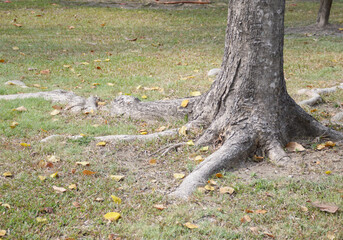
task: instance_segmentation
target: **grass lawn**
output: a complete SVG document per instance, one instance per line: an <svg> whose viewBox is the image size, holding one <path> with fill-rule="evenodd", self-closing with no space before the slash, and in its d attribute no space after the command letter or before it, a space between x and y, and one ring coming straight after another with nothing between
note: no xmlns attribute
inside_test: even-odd
<svg viewBox="0 0 343 240"><path fill-rule="evenodd" d="M151 122L111 117L105 110L94 114L75 114L65 111L55 116L50 115L56 104L40 99L0 101L0 239L237 239L343 239L343 150L339 146L321 151L314 150L317 143L313 139L303 142L306 152L290 154L297 161L293 169L280 169L267 162L255 163L214 176L213 190L199 189L188 202L176 202L165 197L183 181L174 178L173 173L189 174L197 164L194 159L199 155L204 158L213 152L211 148L206 151L188 146L164 156L150 154L171 143L189 140L197 136L167 138L146 142L126 142L98 147L92 137L119 134L139 134L143 128L149 133L156 132L160 127L173 128L182 126L186 120L175 122ZM112 99L121 94L129 94L145 101L186 97L193 91L205 92L214 80L206 76L209 69L220 67L223 52L227 12L227 8L220 4L203 9L156 10L91 7L51 0L0 0L0 95L65 89L82 96L97 96L108 105ZM304 98L296 93L298 89L331 87L343 82L343 35L316 35L305 33L285 36L284 67L288 90L297 102ZM287 1L285 27L302 27L315 22L318 3L310 1ZM324 97L325 103L306 110L322 121L328 121L334 112L343 111L343 89ZM343 0L334 1L330 21L343 26ZM322 212L310 203L316 201L335 204L341 209L335 213ZM76 140L58 139L42 144L40 140L53 134L68 135L85 134L83 138ZM110 222L102 217L109 212L118 212L122 215L118 221ZM3 84L11 80L22 80L29 88ZM234 188L233 194L220 194L220 187ZM121 197L121 205L115 202L110 195ZM12 110L23 105L28 111L21 112ZM110 175L123 175L124 179L117 181ZM195 224L198 228L188 228L186 222ZM62 194L53 186L67 189ZM88 166L77 165L76 162L89 162ZM163 205L166 209L160 210L155 204ZM86 174L85 169L96 174ZM8 171L13 176L4 177ZM19 125L10 127L15 121ZM7 233L1 236L1 230Z"/></svg>

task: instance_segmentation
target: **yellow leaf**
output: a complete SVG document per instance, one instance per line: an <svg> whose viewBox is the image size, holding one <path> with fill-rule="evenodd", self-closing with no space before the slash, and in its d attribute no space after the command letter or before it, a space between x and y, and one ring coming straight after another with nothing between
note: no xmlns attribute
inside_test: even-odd
<svg viewBox="0 0 343 240"><path fill-rule="evenodd" d="M93 61L95 62L101 62L103 60L97 59L95 60Z"/></svg>
<svg viewBox="0 0 343 240"><path fill-rule="evenodd" d="M19 123L15 121L11 123L10 127L13 129L18 125L19 125Z"/></svg>
<svg viewBox="0 0 343 240"><path fill-rule="evenodd" d="M70 68L72 66L70 65L63 65L64 68Z"/></svg>
<svg viewBox="0 0 343 240"><path fill-rule="evenodd" d="M110 61L110 59L106 59L103 61L108 62Z"/></svg>
<svg viewBox="0 0 343 240"><path fill-rule="evenodd" d="M194 146L195 145L193 141L191 140L190 139L187 143L187 145L192 146Z"/></svg>
<svg viewBox="0 0 343 240"><path fill-rule="evenodd" d="M88 170L84 170L83 173L85 175L92 175L96 174L96 172Z"/></svg>
<svg viewBox="0 0 343 240"><path fill-rule="evenodd" d="M48 160L50 162L55 163L60 161L60 158L54 155L53 155L49 157Z"/></svg>
<svg viewBox="0 0 343 240"><path fill-rule="evenodd" d="M185 174L181 173L174 173L173 175L175 179L181 179L185 177Z"/></svg>
<svg viewBox="0 0 343 240"><path fill-rule="evenodd" d="M46 176L39 175L38 177L41 181L45 181L46 180Z"/></svg>
<svg viewBox="0 0 343 240"><path fill-rule="evenodd" d="M92 86L96 86L100 85L100 83L92 83Z"/></svg>
<svg viewBox="0 0 343 240"><path fill-rule="evenodd" d="M155 204L153 207L159 210L163 210L167 207L162 204Z"/></svg>
<svg viewBox="0 0 343 240"><path fill-rule="evenodd" d="M184 108L188 106L189 100L183 100L181 104L181 108L182 107Z"/></svg>
<svg viewBox="0 0 343 240"><path fill-rule="evenodd" d="M324 173L328 175L329 175L333 172L329 170Z"/></svg>
<svg viewBox="0 0 343 240"><path fill-rule="evenodd" d="M184 226L190 229L194 229L199 228L199 226L189 222L186 223L182 225L184 225Z"/></svg>
<svg viewBox="0 0 343 240"><path fill-rule="evenodd" d="M120 217L120 213L114 212L110 212L106 214L103 216L103 217L108 220L113 221L115 221L119 219Z"/></svg>
<svg viewBox="0 0 343 240"><path fill-rule="evenodd" d="M150 165L155 165L157 163L156 159L150 159L149 162Z"/></svg>
<svg viewBox="0 0 343 240"><path fill-rule="evenodd" d="M11 48L16 51L19 50L19 47L15 46Z"/></svg>
<svg viewBox="0 0 343 240"><path fill-rule="evenodd" d="M27 110L24 106L20 106L20 107L13 109L13 111L24 112L22 111L27 111Z"/></svg>
<svg viewBox="0 0 343 240"><path fill-rule="evenodd" d="M76 165L88 166L91 164L89 162L83 161L81 162L76 162Z"/></svg>
<svg viewBox="0 0 343 240"><path fill-rule="evenodd" d="M72 190L76 190L77 189L77 185L76 184L72 184L67 187Z"/></svg>
<svg viewBox="0 0 343 240"><path fill-rule="evenodd" d="M111 197L115 203L120 204L121 204L122 200L120 198L113 195L111 195Z"/></svg>
<svg viewBox="0 0 343 240"><path fill-rule="evenodd" d="M204 187L204 188L209 191L213 191L216 189L214 187L208 184Z"/></svg>
<svg viewBox="0 0 343 240"><path fill-rule="evenodd" d="M205 152L209 150L209 147L207 146L205 146L201 148L200 151Z"/></svg>
<svg viewBox="0 0 343 240"><path fill-rule="evenodd" d="M98 146L104 146L108 143L104 142L99 142L95 145Z"/></svg>
<svg viewBox="0 0 343 240"><path fill-rule="evenodd" d="M110 175L110 178L114 180L119 182L120 181L124 179L126 177L123 175Z"/></svg>
<svg viewBox="0 0 343 240"><path fill-rule="evenodd" d="M233 194L235 192L234 188L230 187L221 187L219 190L220 193L223 194L230 193L228 194Z"/></svg>
<svg viewBox="0 0 343 240"><path fill-rule="evenodd" d="M87 62L83 62L80 64L85 65L89 65L89 63Z"/></svg>
<svg viewBox="0 0 343 240"><path fill-rule="evenodd" d="M222 173L217 173L214 175L218 178L222 178L223 177Z"/></svg>
<svg viewBox="0 0 343 240"><path fill-rule="evenodd" d="M204 160L201 155L197 155L199 156L196 156L194 160L198 163L202 162Z"/></svg>
<svg viewBox="0 0 343 240"><path fill-rule="evenodd" d="M54 110L49 114L53 116L54 116L59 114L60 112L61 111L56 109Z"/></svg>
<svg viewBox="0 0 343 240"><path fill-rule="evenodd" d="M97 103L99 106L103 106L106 105L106 102L101 102L101 101Z"/></svg>
<svg viewBox="0 0 343 240"><path fill-rule="evenodd" d="M4 175L2 176L7 177L12 177L13 176L11 172L6 172L2 174Z"/></svg>
<svg viewBox="0 0 343 240"><path fill-rule="evenodd" d="M325 141L325 146L328 147L333 147L337 145L335 143L331 141L327 141L326 143Z"/></svg>
<svg viewBox="0 0 343 240"><path fill-rule="evenodd" d="M6 208L10 209L12 207L8 204L4 203L1 205Z"/></svg>
<svg viewBox="0 0 343 240"><path fill-rule="evenodd" d="M53 189L58 192L63 193L67 191L65 188L61 187L53 186Z"/></svg>
<svg viewBox="0 0 343 240"><path fill-rule="evenodd" d="M0 230L0 237L2 237L6 235L7 231L5 230Z"/></svg>
<svg viewBox="0 0 343 240"><path fill-rule="evenodd" d="M343 31L343 28L338 28L339 31Z"/></svg>
<svg viewBox="0 0 343 240"><path fill-rule="evenodd" d="M326 147L325 144L321 144L317 145L316 149L318 150L322 150L323 149Z"/></svg>
<svg viewBox="0 0 343 240"><path fill-rule="evenodd" d="M179 135L187 136L187 127L186 126L182 126L179 130Z"/></svg>
<svg viewBox="0 0 343 240"><path fill-rule="evenodd" d="M46 218L38 217L37 216L36 221L39 223L43 223L47 222L47 219Z"/></svg>
<svg viewBox="0 0 343 240"><path fill-rule="evenodd" d="M30 147L31 145L27 143L20 143L21 146L26 147Z"/></svg>
<svg viewBox="0 0 343 240"><path fill-rule="evenodd" d="M143 135L147 135L149 133L145 131L141 131L140 134Z"/></svg>
<svg viewBox="0 0 343 240"><path fill-rule="evenodd" d="M201 193L205 193L206 191L207 190L203 187L198 187L197 190Z"/></svg>
<svg viewBox="0 0 343 240"><path fill-rule="evenodd" d="M33 84L33 87L40 88L41 88L41 85L39 84Z"/></svg>
<svg viewBox="0 0 343 240"><path fill-rule="evenodd" d="M190 92L190 96L194 97L202 95L201 94L201 92L199 91L192 91L194 92Z"/></svg>
<svg viewBox="0 0 343 240"><path fill-rule="evenodd" d="M50 175L51 178L55 178L59 177L58 172L56 172Z"/></svg>
<svg viewBox="0 0 343 240"><path fill-rule="evenodd" d="M145 95L142 95L141 97L142 99L146 99L149 98Z"/></svg>

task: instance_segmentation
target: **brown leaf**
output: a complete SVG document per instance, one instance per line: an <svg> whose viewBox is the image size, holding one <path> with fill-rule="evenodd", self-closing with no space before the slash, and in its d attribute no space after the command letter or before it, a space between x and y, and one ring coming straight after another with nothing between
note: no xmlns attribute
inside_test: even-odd
<svg viewBox="0 0 343 240"><path fill-rule="evenodd" d="M339 207L332 203L321 203L317 201L315 202L311 202L311 204L315 207L319 208L322 212L323 211L331 213L336 213L339 208Z"/></svg>
<svg viewBox="0 0 343 240"><path fill-rule="evenodd" d="M243 223L247 222L251 222L251 218L247 215L245 215L240 221Z"/></svg>
<svg viewBox="0 0 343 240"><path fill-rule="evenodd" d="M253 213L255 211L248 209L246 209L245 212L248 213Z"/></svg>
<svg viewBox="0 0 343 240"><path fill-rule="evenodd" d="M43 210L43 212L50 214L52 214L54 212L52 207L45 207Z"/></svg>
<svg viewBox="0 0 343 240"><path fill-rule="evenodd" d="M150 165L155 165L157 163L156 159L150 159L149 162Z"/></svg>
<svg viewBox="0 0 343 240"><path fill-rule="evenodd" d="M233 194L235 192L234 188L230 187L221 187L219 190L220 193L223 194L230 193L228 194Z"/></svg>
<svg viewBox="0 0 343 240"><path fill-rule="evenodd" d="M85 175L93 175L97 173L89 170L84 170L83 173Z"/></svg>
<svg viewBox="0 0 343 240"><path fill-rule="evenodd" d="M260 214L264 214L268 211L267 210L263 210L259 209L254 211L256 212L254 213Z"/></svg>
<svg viewBox="0 0 343 240"><path fill-rule="evenodd" d="M153 207L159 210L163 210L167 207L162 204L155 204Z"/></svg>
<svg viewBox="0 0 343 240"><path fill-rule="evenodd" d="M296 142L290 142L286 145L286 149L291 152L301 152L306 150L302 145Z"/></svg>
<svg viewBox="0 0 343 240"><path fill-rule="evenodd" d="M40 74L45 75L46 75L50 74L50 70L48 69L44 69L46 70L42 70L41 69Z"/></svg>
<svg viewBox="0 0 343 240"><path fill-rule="evenodd" d="M135 41L139 38L135 37L137 38L131 38L133 39L126 38L127 41Z"/></svg>
<svg viewBox="0 0 343 240"><path fill-rule="evenodd" d="M53 189L58 192L63 193L67 191L65 188L61 187L53 186Z"/></svg>
<svg viewBox="0 0 343 240"><path fill-rule="evenodd" d="M77 208L81 207L81 204L75 201L71 203L73 204L72 205Z"/></svg>
<svg viewBox="0 0 343 240"><path fill-rule="evenodd" d="M265 235L272 238L274 238L276 237L272 234L268 232L263 232L263 235Z"/></svg>
<svg viewBox="0 0 343 240"><path fill-rule="evenodd" d="M56 105L54 105L51 107L57 110L62 110L62 106Z"/></svg>

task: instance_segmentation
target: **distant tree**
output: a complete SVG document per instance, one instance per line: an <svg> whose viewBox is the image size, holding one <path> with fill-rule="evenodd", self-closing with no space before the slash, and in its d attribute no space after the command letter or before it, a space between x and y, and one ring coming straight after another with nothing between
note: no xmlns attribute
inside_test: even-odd
<svg viewBox="0 0 343 240"><path fill-rule="evenodd" d="M317 17L317 26L321 28L324 28L329 22L329 18L332 4L333 0L320 0L320 5Z"/></svg>

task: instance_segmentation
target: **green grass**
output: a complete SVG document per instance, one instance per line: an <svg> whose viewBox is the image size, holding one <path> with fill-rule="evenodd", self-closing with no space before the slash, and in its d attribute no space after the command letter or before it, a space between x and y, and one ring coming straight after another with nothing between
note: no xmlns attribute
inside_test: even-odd
<svg viewBox="0 0 343 240"><path fill-rule="evenodd" d="M271 233L277 239L325 239L331 231L337 239L342 239L342 210L335 214L320 212L307 201L333 202L342 209L342 174L334 174L312 181L304 179L281 178L271 179L254 174L248 179L241 179L235 173L225 172L223 178L217 180L216 190L209 193L196 192L189 202L171 202L164 196L181 181L173 179L174 172L189 173L196 165L192 159L200 154L204 157L211 152L202 153L190 146L163 157L156 156L157 165L149 165L149 154L170 143L188 139L179 137L162 139L144 143L129 143L109 144L104 147L98 147L92 137L103 135L122 134L138 134L140 129L147 129L149 133L162 126L177 127L185 122L151 122L111 117L105 112L86 115L64 112L56 116L51 116L53 103L37 99L0 101L0 202L9 204L11 209L0 205L0 228L9 231L3 239L107 239L109 234L126 239L267 239L265 232ZM72 91L83 96L96 95L107 103L120 93L141 97L146 94L148 99L143 101L184 97L192 91L205 92L213 81L207 77L207 71L220 66L223 52L227 12L225 7L176 11L139 9L133 10L65 5L56 1L12 0L12 4L0 2L0 56L5 62L0 64L0 95L51 90L59 88ZM297 101L303 97L295 95L298 89L306 87L331 87L343 81L343 37L332 37L296 35L285 39L285 73L289 92ZM301 1L287 1L286 27L294 27L314 23L317 6L317 2ZM327 104L334 109L342 108L343 97L342 90L324 97ZM331 23L343 23L343 1L334 1ZM47 143L40 143L40 139L54 134L67 135L85 134L86 137L76 140L57 139ZM111 211L121 212L122 217L119 221L109 224L103 219L103 215ZM22 88L4 85L6 81L22 79L30 88ZM41 163L52 155L58 156L62 160L49 167L42 167ZM232 195L222 195L217 191L220 186L233 186L236 192ZM125 175L125 179L118 183L109 177L114 174ZM246 209L254 210L263 209L267 210L266 214L246 213ZM200 227L192 230L183 226L187 221L196 224ZM111 199L111 194L122 198L122 205L117 205ZM54 191L52 186L65 187L68 191L62 194ZM148 91L138 87L162 87L164 91ZM325 118L320 113L327 110L318 106L318 112L312 114L319 119ZM90 161L90 167L75 166L78 161ZM86 176L81 172L86 169L96 171L96 175ZM162 203L168 207L162 211L155 209L153 205ZM246 214L253 220L249 224L240 221ZM28 109L25 113L12 110L23 105ZM78 184L78 190L68 190L69 184ZM37 223L36 217L43 217L48 220L44 223ZM6 178L1 175L8 171L13 174L13 178ZM44 212L45 207L53 207L53 213L49 214ZM51 173L59 172L60 178L50 178ZM13 121L20 123L16 128L9 128ZM48 177L44 183L38 179L40 175ZM39 72L49 68L50 74L44 75ZM30 143L31 147L23 147L19 143ZM249 227L257 227L259 232L255 233ZM95 198L103 198L104 202L96 202ZM75 207L72 202L78 202L81 207ZM308 211L302 211L301 206L307 207ZM42 88L32 87L38 83ZM18 28L14 23L23 25ZM99 84L94 88L93 83Z"/></svg>

